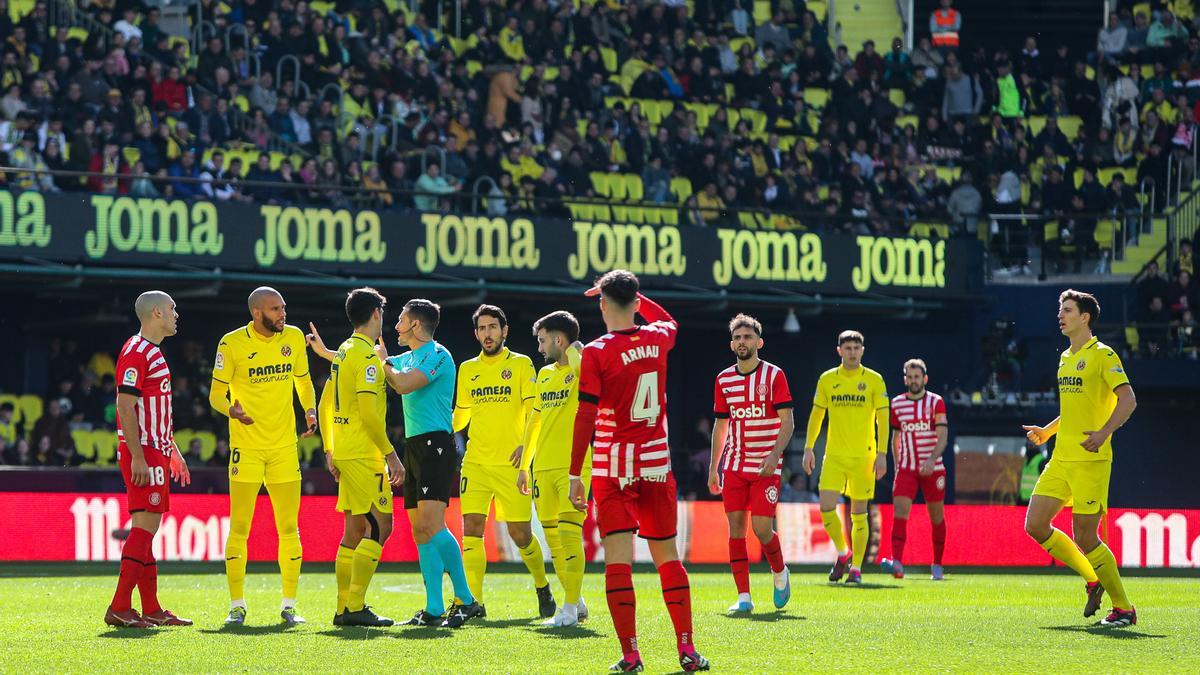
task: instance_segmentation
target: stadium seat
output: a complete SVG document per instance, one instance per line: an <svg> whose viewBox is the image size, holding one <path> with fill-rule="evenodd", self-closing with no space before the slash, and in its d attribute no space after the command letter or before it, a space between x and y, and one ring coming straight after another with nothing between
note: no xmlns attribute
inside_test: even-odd
<svg viewBox="0 0 1200 675"><path fill-rule="evenodd" d="M914 115L903 115L896 118L894 123L896 129L902 129L908 126L912 126L915 130L920 128L919 118Z"/></svg>
<svg viewBox="0 0 1200 675"><path fill-rule="evenodd" d="M907 101L905 93L903 89L890 89L888 93L889 100L898 108L902 108L906 105Z"/></svg>
<svg viewBox="0 0 1200 675"><path fill-rule="evenodd" d="M806 6L808 10L813 12L818 23L824 23L827 15L828 7L828 3L824 0L814 0L807 3Z"/></svg>
<svg viewBox="0 0 1200 675"><path fill-rule="evenodd" d="M615 222L631 222L629 219L628 208L625 203L628 198L626 184L624 174L608 174L605 182L609 190L608 195L612 202L611 208Z"/></svg>
<svg viewBox="0 0 1200 675"><path fill-rule="evenodd" d="M593 188L597 194L606 197L612 196L610 184L610 173L596 171L590 172L589 176Z"/></svg>
<svg viewBox="0 0 1200 675"><path fill-rule="evenodd" d="M678 176L671 179L670 188L671 193L675 195L679 203L685 202L693 193L693 186L688 178L682 176Z"/></svg>
<svg viewBox="0 0 1200 675"><path fill-rule="evenodd" d="M627 201L632 205L626 206L626 214L629 219L629 222L638 224L646 222L646 218L645 209L639 205L633 205L644 201L644 188L641 177L638 174L623 174L624 187Z"/></svg>
<svg viewBox="0 0 1200 675"><path fill-rule="evenodd" d="M96 454L92 439L92 431L87 429L80 428L71 431L70 434L75 446L76 451L82 456L90 461L94 460Z"/></svg>
<svg viewBox="0 0 1200 675"><path fill-rule="evenodd" d="M935 173L939 181L941 181L951 185L954 185L960 179L962 168L957 166L953 167L947 167L939 166L935 168Z"/></svg>
<svg viewBox="0 0 1200 675"><path fill-rule="evenodd" d="M1094 236L1097 244L1101 250L1113 250L1116 233L1120 231L1120 226L1117 220L1111 219L1102 219L1098 221Z"/></svg>
<svg viewBox="0 0 1200 675"><path fill-rule="evenodd" d="M1132 325L1125 327L1125 340L1132 351L1136 353L1138 350L1140 342L1140 338L1138 330L1136 326Z"/></svg>
<svg viewBox="0 0 1200 675"><path fill-rule="evenodd" d="M1058 117L1058 127L1069 140L1074 141L1082 125L1082 119L1078 116L1068 115Z"/></svg>
<svg viewBox="0 0 1200 675"><path fill-rule="evenodd" d="M828 103L830 95L829 90L820 88L809 87L804 89L804 100L808 106L818 109L823 109Z"/></svg>
<svg viewBox="0 0 1200 675"><path fill-rule="evenodd" d="M310 436L299 438L299 444L300 458L302 466L308 463L313 457L315 452L322 452L322 442L320 434L314 434Z"/></svg>
<svg viewBox="0 0 1200 675"><path fill-rule="evenodd" d="M195 437L201 441L201 453L200 451L201 460L207 462L215 454L216 442L215 434L209 431L195 431Z"/></svg>
<svg viewBox="0 0 1200 675"><path fill-rule="evenodd" d="M186 453L188 450L195 435L194 431L187 429L181 429L175 431L173 435L175 442L182 452Z"/></svg>
<svg viewBox="0 0 1200 675"><path fill-rule="evenodd" d="M42 398L33 394L25 394L20 397L20 404L21 414L26 428L31 429L34 424L41 418L44 408L44 404Z"/></svg>
<svg viewBox="0 0 1200 675"><path fill-rule="evenodd" d="M614 49L606 47L601 47L600 50L602 61L606 69L610 73L614 73L618 72L618 61L616 52Z"/></svg>
<svg viewBox="0 0 1200 675"><path fill-rule="evenodd" d="M591 206L592 205L580 202L570 201L565 203L570 211L573 219L581 221L591 221Z"/></svg>
<svg viewBox="0 0 1200 675"><path fill-rule="evenodd" d="M94 449L94 462L100 466L109 466L115 463L117 451L118 443L116 432L105 429L91 431L91 442Z"/></svg>

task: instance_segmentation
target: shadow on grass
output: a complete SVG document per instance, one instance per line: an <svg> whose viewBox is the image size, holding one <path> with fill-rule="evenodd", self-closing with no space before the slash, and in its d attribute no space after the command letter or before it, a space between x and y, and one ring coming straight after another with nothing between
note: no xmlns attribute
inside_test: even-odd
<svg viewBox="0 0 1200 675"><path fill-rule="evenodd" d="M884 584L867 582L863 582L856 584L852 584L833 582L826 582L825 585L832 587L838 587L857 590L871 590L894 589L902 588L902 586L894 584Z"/></svg>
<svg viewBox="0 0 1200 675"><path fill-rule="evenodd" d="M1117 640L1163 639L1169 636L1158 634L1153 634L1137 632L1129 628L1122 628L1110 627L1095 624L1089 625L1045 626L1041 629L1073 633L1086 633Z"/></svg>
<svg viewBox="0 0 1200 675"><path fill-rule="evenodd" d="M775 611L771 612L747 613L725 613L720 615L728 619L756 622L764 622L771 623L783 621L801 621L808 620L803 616L784 613L780 611Z"/></svg>
<svg viewBox="0 0 1200 675"><path fill-rule="evenodd" d="M412 640L432 640L450 638L454 635L455 629L427 626L421 627L404 627L397 630L387 632L385 636L397 639Z"/></svg>
<svg viewBox="0 0 1200 675"><path fill-rule="evenodd" d="M391 629L359 627L345 627L341 628L332 628L318 632L318 635L336 638L349 641L368 640L372 640L381 638L394 637Z"/></svg>
<svg viewBox="0 0 1200 675"><path fill-rule="evenodd" d="M602 637L602 635L588 626L576 624L578 625L565 627L545 626L529 627L524 630L535 633L557 639L581 639Z"/></svg>
<svg viewBox="0 0 1200 675"><path fill-rule="evenodd" d="M529 626L538 619L522 618L502 619L496 620L484 618L472 621L469 625L490 628L503 628L523 626Z"/></svg>
<svg viewBox="0 0 1200 675"><path fill-rule="evenodd" d="M98 637L108 639L141 639L152 638L158 633L158 629L117 628L112 628L98 634Z"/></svg>
<svg viewBox="0 0 1200 675"><path fill-rule="evenodd" d="M281 623L266 625L224 624L220 627L215 629L209 628L199 629L200 633L207 634L253 635L264 635L284 633L300 629L300 626L293 626L280 622Z"/></svg>

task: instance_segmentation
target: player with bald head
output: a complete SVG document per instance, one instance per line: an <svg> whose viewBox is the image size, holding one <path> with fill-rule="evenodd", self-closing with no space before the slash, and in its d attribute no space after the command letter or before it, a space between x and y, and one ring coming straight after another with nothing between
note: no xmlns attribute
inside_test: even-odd
<svg viewBox="0 0 1200 675"><path fill-rule="evenodd" d="M286 304L280 292L264 285L251 292L246 302L252 321L222 336L215 359L209 401L214 410L229 418L230 446L230 527L226 544L226 569L232 607L225 623L244 624L247 611L244 593L248 538L259 488L265 483L271 500L278 537L278 559L283 585L280 617L289 625L306 622L296 611L296 597L302 559L298 523L301 489L300 456L293 399L294 389L307 416L301 437L313 434L317 427L315 391L311 381L304 334L299 328L287 324Z"/></svg>
<svg viewBox="0 0 1200 675"><path fill-rule="evenodd" d="M169 510L170 478L185 486L190 483L190 472L173 438L170 371L159 346L163 339L176 333L178 316L173 299L163 291L148 291L138 297L134 306L140 325L140 331L124 343L115 366L119 384L117 389L118 463L128 492L127 507L131 517L131 527L123 548L117 589L104 618L106 624L117 627L146 628L157 626L187 626L193 623L162 608L157 597L157 567L151 543L164 515ZM142 610L140 614L132 608L132 590L139 589Z"/></svg>

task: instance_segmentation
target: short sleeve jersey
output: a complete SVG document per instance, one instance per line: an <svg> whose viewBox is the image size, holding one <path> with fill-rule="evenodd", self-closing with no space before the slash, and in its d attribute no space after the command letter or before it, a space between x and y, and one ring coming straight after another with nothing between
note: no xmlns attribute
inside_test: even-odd
<svg viewBox="0 0 1200 675"><path fill-rule="evenodd" d="M782 424L778 410L792 407L793 403L786 377L780 368L766 361L760 361L753 371L741 373L736 365L730 366L717 375L714 387L714 415L719 419L729 419L722 466L726 470L750 473L756 473L760 470L762 461L775 448ZM781 461L776 468L776 475L781 475L783 465Z"/></svg>
<svg viewBox="0 0 1200 675"><path fill-rule="evenodd" d="M876 451L876 411L890 407L883 378L875 371L864 366L849 371L839 366L823 373L819 378L813 404L827 410L829 421L826 449L826 456L861 458L869 456Z"/></svg>
<svg viewBox="0 0 1200 675"><path fill-rule="evenodd" d="M530 357L505 349L492 358L482 354L461 364L457 377L456 407L469 412L470 424L465 462L484 465L510 465L511 454L524 441L525 417L525 402L534 398L536 373Z"/></svg>
<svg viewBox="0 0 1200 675"><path fill-rule="evenodd" d="M309 369L305 337L299 328L287 324L282 332L265 339L255 331L251 323L230 332L221 338L213 366L213 379L230 386L230 400L238 400L254 422L251 426L233 422L229 426L231 448L274 449L294 445L297 441L294 396L294 378L308 377Z"/></svg>
<svg viewBox="0 0 1200 675"><path fill-rule="evenodd" d="M1114 411L1117 400L1115 389L1130 383L1119 356L1109 347L1093 336L1077 353L1066 349L1061 355L1057 375L1060 410L1059 428L1053 458L1062 461L1112 461L1112 436L1107 439L1097 452L1088 452L1080 445L1086 437L1086 432L1100 430Z"/></svg>
<svg viewBox="0 0 1200 675"><path fill-rule="evenodd" d="M153 449L170 456L173 445L173 423L171 375L164 356L158 346L139 335L134 335L125 342L118 356L116 367L117 393L137 396L136 424L140 437L140 444L144 452ZM118 440L122 446L126 440L118 413Z"/></svg>
<svg viewBox="0 0 1200 675"><path fill-rule="evenodd" d="M418 348L389 358L388 363L399 372L406 373L415 370L424 374L428 381L425 386L402 396L406 438L438 431L452 433L452 414L456 367L452 357L445 347L433 340Z"/></svg>
<svg viewBox="0 0 1200 675"><path fill-rule="evenodd" d="M375 353L372 341L360 333L355 333L341 344L334 359L331 369L334 397L333 420L333 443L335 459L371 459L381 457L382 453L371 440L365 429L359 410L358 393L371 394L376 413L381 420L386 418L386 380L383 370L383 364Z"/></svg>

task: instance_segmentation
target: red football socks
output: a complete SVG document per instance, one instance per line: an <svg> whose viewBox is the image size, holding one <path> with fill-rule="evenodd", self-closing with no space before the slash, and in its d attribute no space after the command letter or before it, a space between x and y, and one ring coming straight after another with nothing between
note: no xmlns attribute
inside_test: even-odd
<svg viewBox="0 0 1200 675"><path fill-rule="evenodd" d="M746 538L729 538L729 553L730 565L738 594L750 592L749 566Z"/></svg>
<svg viewBox="0 0 1200 675"><path fill-rule="evenodd" d="M777 533L773 533L772 539L763 545L763 552L768 562L773 573L779 573L783 571L785 565L781 549L781 545Z"/></svg>
<svg viewBox="0 0 1200 675"><path fill-rule="evenodd" d="M892 553L894 561L903 561L903 554L907 536L907 529L908 519L894 518L892 532Z"/></svg>
<svg viewBox="0 0 1200 675"><path fill-rule="evenodd" d="M157 563L152 550L152 538L146 540L143 553L145 563L137 582L143 614L152 614L162 610L157 597Z"/></svg>
<svg viewBox="0 0 1200 675"><path fill-rule="evenodd" d="M147 561L146 556L152 542L152 536L149 531L139 528L132 528L123 548L118 583L111 605L114 611L121 612L131 610L132 592L142 574Z"/></svg>
<svg viewBox="0 0 1200 675"><path fill-rule="evenodd" d="M944 551L947 532L946 524L944 520L940 523L932 524L931 529L934 559L934 564L941 565Z"/></svg>
<svg viewBox="0 0 1200 675"><path fill-rule="evenodd" d="M694 651L692 631L692 618L690 588L687 572L679 560L665 563L658 568L665 603L675 629L679 651L684 654Z"/></svg>
<svg viewBox="0 0 1200 675"><path fill-rule="evenodd" d="M628 564L607 564L605 572L607 603L625 660L632 663L638 660L636 617L636 600L632 580L632 567Z"/></svg>

